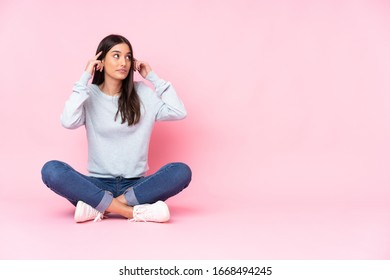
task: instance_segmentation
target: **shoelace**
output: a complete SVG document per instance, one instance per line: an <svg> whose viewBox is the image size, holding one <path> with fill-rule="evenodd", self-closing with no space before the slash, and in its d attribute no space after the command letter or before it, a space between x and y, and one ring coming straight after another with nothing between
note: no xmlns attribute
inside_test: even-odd
<svg viewBox="0 0 390 280"><path fill-rule="evenodd" d="M104 214L99 212L97 216L95 217L94 222L100 221L104 218Z"/></svg>
<svg viewBox="0 0 390 280"><path fill-rule="evenodd" d="M139 214L145 212L147 208L142 206L137 209L137 210L133 212L133 218L131 219L129 219L129 221L134 222L139 221L148 222L147 220L143 218L138 216Z"/></svg>

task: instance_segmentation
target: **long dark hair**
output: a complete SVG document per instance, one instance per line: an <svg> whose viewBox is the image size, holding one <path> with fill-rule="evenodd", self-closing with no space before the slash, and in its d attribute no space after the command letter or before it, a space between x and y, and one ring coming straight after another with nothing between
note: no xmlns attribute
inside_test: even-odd
<svg viewBox="0 0 390 280"><path fill-rule="evenodd" d="M102 40L98 46L96 53L102 52L98 59L100 60L104 59L109 50L113 47L118 44L124 43L128 45L130 50L131 56L131 65L128 76L122 81L122 85L121 92L118 102L118 110L115 116L115 122L120 112L122 123L127 122L129 126L134 125L138 123L141 117L140 102L139 98L134 88L134 61L133 50L131 45L129 41L124 37L120 35L111 34L113 35L109 35ZM93 79L91 84L101 85L104 81L105 72L103 67L103 72L95 71Z"/></svg>

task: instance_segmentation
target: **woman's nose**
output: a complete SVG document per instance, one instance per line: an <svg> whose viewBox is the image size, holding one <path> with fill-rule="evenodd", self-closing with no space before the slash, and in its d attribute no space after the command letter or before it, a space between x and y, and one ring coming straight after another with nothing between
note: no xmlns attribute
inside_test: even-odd
<svg viewBox="0 0 390 280"><path fill-rule="evenodd" d="M126 64L126 58L125 57L121 57L119 61L121 66L127 65Z"/></svg>

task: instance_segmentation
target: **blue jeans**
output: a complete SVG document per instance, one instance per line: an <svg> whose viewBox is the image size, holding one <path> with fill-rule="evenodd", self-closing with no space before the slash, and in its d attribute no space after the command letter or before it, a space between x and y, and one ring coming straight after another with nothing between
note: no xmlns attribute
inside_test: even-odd
<svg viewBox="0 0 390 280"><path fill-rule="evenodd" d="M164 166L152 175L138 178L125 178L121 177L105 178L100 178L83 175L64 162L54 160L46 163L43 167L41 172L43 181L46 186L56 193L70 201L74 206L80 200L88 204L103 213L111 203L113 198L124 194L127 203L131 206L148 203L153 203L159 200L165 200L175 195L180 192L188 186L191 180L192 173L189 167L183 163L171 163Z"/></svg>

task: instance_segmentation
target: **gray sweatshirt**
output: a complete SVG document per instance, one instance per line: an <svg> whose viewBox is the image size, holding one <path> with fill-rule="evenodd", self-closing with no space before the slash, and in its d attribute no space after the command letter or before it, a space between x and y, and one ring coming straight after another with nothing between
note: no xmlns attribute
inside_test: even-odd
<svg viewBox="0 0 390 280"><path fill-rule="evenodd" d="M61 123L65 128L74 129L85 124L88 142L88 170L90 176L99 177L114 177L121 176L125 178L130 178L144 176L148 169L148 151L150 138L155 121L183 119L187 114L183 104L177 95L172 85L160 78L152 70L146 78L154 86L155 92L143 82L135 82L135 89L141 101L141 121L135 125L129 126L126 122L121 125L121 116L114 120L118 107L118 98L104 94L97 85L87 83L92 78L88 72L84 72L79 81L74 85L72 94L66 102L61 118Z"/></svg>

